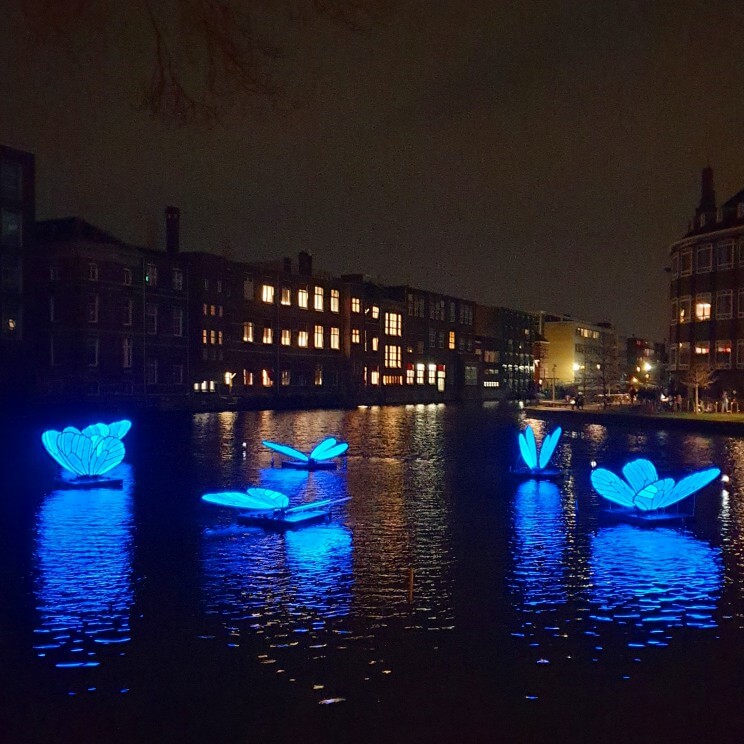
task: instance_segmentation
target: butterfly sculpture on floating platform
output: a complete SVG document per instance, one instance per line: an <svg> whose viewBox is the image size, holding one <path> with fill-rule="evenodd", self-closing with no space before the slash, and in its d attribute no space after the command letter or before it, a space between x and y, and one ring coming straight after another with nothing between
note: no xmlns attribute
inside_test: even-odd
<svg viewBox="0 0 744 744"><path fill-rule="evenodd" d="M520 453L524 464L512 469L512 472L516 474L535 476L555 476L561 472L556 468L548 468L549 462L556 448L562 432L561 427L557 427L553 432L545 437L538 455L538 449L532 428L528 425L523 433L520 433L518 437Z"/></svg>
<svg viewBox="0 0 744 744"><path fill-rule="evenodd" d="M334 458L343 455L348 449L348 443L338 442L335 438L329 437L320 442L308 455L290 446L264 440L263 445L279 453L295 459L288 461L283 461L281 466L299 469L311 469L322 468L331 469L336 467L335 463L329 462Z"/></svg>
<svg viewBox="0 0 744 744"><path fill-rule="evenodd" d="M719 468L714 467L699 471L683 478L678 482L670 478L660 479L654 466L649 460L640 458L629 462L622 468L623 480L609 470L601 468L592 471L591 476L592 485L601 496L617 505L647 513L664 509L677 503L700 490L718 477L721 472Z"/></svg>
<svg viewBox="0 0 744 744"><path fill-rule="evenodd" d="M131 427L131 420L121 420L110 424L98 423L88 426L81 431L74 427L67 427L61 432L54 430L45 431L42 435L42 443L54 460L66 470L79 477L97 478L112 470L124 460L125 448L122 440Z"/></svg>

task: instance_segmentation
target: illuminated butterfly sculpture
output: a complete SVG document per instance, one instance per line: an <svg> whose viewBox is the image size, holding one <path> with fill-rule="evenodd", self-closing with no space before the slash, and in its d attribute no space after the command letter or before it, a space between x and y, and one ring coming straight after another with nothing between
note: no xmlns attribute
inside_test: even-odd
<svg viewBox="0 0 744 744"><path fill-rule="evenodd" d="M610 471L602 468L592 471L591 476L592 485L601 496L618 505L644 512L656 511L675 504L706 486L720 475L720 469L714 467L699 471L683 478L677 483L671 478L660 479L653 464L648 459L636 459L626 464L622 471L625 481Z"/></svg>
<svg viewBox="0 0 744 744"><path fill-rule="evenodd" d="M257 512L278 510L285 509L289 503L289 497L279 492L264 488L253 487L244 492L229 491L204 494L201 498L205 501L216 505Z"/></svg>
<svg viewBox="0 0 744 744"><path fill-rule="evenodd" d="M122 440L132 426L130 420L121 420L110 424L96 423L85 428L81 431L74 427L67 427L61 432L49 430L42 433L42 444L55 461L68 471L79 477L96 478L105 474L121 463L124 459L125 449Z"/></svg>
<svg viewBox="0 0 744 744"><path fill-rule="evenodd" d="M282 466L299 469L314 469L318 468L331 469L336 467L335 463L329 462L334 458L344 454L348 448L348 444L329 437L322 441L307 455L292 447L264 440L263 445L277 452L295 459L282 462Z"/></svg>
<svg viewBox="0 0 744 744"><path fill-rule="evenodd" d="M560 471L556 468L547 468L548 464L555 450L562 433L561 427L557 427L553 432L545 437L538 455L538 451L533 429L528 425L523 433L520 433L518 437L520 453L524 464L512 469L512 473L533 476L556 476Z"/></svg>

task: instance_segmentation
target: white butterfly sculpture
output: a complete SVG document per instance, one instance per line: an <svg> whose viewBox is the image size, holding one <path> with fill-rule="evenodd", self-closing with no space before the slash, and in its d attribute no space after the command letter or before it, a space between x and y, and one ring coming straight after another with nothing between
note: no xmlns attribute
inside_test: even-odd
<svg viewBox="0 0 744 744"><path fill-rule="evenodd" d="M296 449L289 446L264 440L263 445L275 451L293 458L300 463L310 464L327 461L343 454L347 451L349 444L344 442L339 443L336 439L329 437L322 441L307 455Z"/></svg>
<svg viewBox="0 0 744 744"><path fill-rule="evenodd" d="M720 469L714 467L699 471L683 478L677 483L671 478L660 479L653 464L648 459L636 459L626 464L622 471L625 481L610 471L600 468L591 472L591 482L600 495L616 504L646 512L662 509L676 503L698 491L720 476Z"/></svg>
<svg viewBox="0 0 744 744"><path fill-rule="evenodd" d="M543 442L538 456L536 441L532 428L528 425L523 433L519 433L519 445L522 458L527 468L533 472L538 473L546 468L554 452L562 432L561 427L557 427L552 433L546 436Z"/></svg>
<svg viewBox="0 0 744 744"><path fill-rule="evenodd" d="M99 423L88 426L81 431L74 427L67 427L61 432L49 430L42 433L42 443L51 456L65 469L78 476L100 476L111 470L122 462L125 454L125 448L121 440L131 428L131 422L126 419L108 424Z"/></svg>

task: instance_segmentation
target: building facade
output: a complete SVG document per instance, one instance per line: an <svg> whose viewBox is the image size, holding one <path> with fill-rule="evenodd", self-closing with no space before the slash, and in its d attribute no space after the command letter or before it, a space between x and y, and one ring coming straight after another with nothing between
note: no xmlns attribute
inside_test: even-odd
<svg viewBox="0 0 744 744"><path fill-rule="evenodd" d="M0 397L17 398L26 388L28 379L24 340L25 336L26 294L24 277L26 256L32 243L35 221L35 177L34 156L29 153L0 145L0 392Z"/></svg>
<svg viewBox="0 0 744 744"><path fill-rule="evenodd" d="M721 206L717 208L712 169L706 168L702 172L700 201L685 236L669 247L670 269L668 368L673 388L681 390L693 383L695 377L709 378L711 393L718 395L724 390L744 392L744 190L737 193Z"/></svg>

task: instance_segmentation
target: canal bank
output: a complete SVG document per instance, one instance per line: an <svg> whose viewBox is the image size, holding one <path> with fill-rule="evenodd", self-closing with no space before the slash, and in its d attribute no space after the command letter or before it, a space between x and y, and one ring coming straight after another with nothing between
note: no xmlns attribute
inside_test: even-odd
<svg viewBox="0 0 744 744"><path fill-rule="evenodd" d="M578 422L595 423L610 426L650 427L660 429L676 429L728 436L744 436L744 413L731 414L715 413L705 413L695 414L683 412L655 413L646 412L639 409L605 409L594 407L578 410L567 407L529 406L524 409L528 415L557 423L564 427L574 425Z"/></svg>

